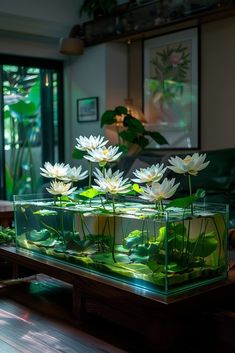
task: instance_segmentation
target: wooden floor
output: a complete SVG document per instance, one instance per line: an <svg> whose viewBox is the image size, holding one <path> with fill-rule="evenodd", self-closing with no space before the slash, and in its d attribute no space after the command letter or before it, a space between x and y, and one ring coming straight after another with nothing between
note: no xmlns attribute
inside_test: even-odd
<svg viewBox="0 0 235 353"><path fill-rule="evenodd" d="M116 324L92 313L94 309L90 306L90 313L85 322L76 321L72 316L72 295L71 286L65 283L44 275L40 274L28 277L22 280L16 280L4 281L7 285L7 292L4 291L4 285L0 286L0 353L101 353L148 353L145 348L146 343L145 340L134 332L130 332ZM9 286L12 287L9 291Z"/></svg>
<svg viewBox="0 0 235 353"><path fill-rule="evenodd" d="M143 346L141 347L136 346L133 341L125 342L133 347L127 351L107 342L115 337L107 337L107 340L98 338L94 333L90 334L81 329L77 328L73 326L51 318L47 318L43 315L25 306L7 298L0 298L0 352L3 353L130 353L147 353L150 351ZM202 353L230 353L234 352L234 346L228 343L224 342L212 350L200 351ZM178 353L186 352L189 353L193 352L193 341L191 348L179 350L176 348L171 352ZM117 329L116 336L116 341L122 342L123 337L120 336L120 333ZM102 330L97 321L97 332ZM154 347L153 352L158 352L158 348ZM234 323L230 330L234 332ZM200 328L197 336L200 338ZM110 330L108 330L107 335L109 335ZM128 338L132 340L133 336Z"/></svg>
<svg viewBox="0 0 235 353"><path fill-rule="evenodd" d="M9 299L0 298L0 352L3 353L85 353L124 353L125 351L112 345L81 330L72 326L50 318L46 318L40 314L24 306Z"/></svg>
<svg viewBox="0 0 235 353"><path fill-rule="evenodd" d="M90 314L85 323L76 323L72 317L72 299L70 285L41 274L35 276L31 276L22 281L12 281L13 288L4 292L4 286L0 287L0 353L158 353L163 352L155 345L149 344L149 341L134 332L129 331L119 325L109 321L101 316L93 313L93 307L89 307ZM164 351L164 353L235 353L235 301L224 305L224 309L228 310L228 315L220 314L215 317L208 316L194 318L186 326L186 331L181 333L178 341L176 341L171 351Z"/></svg>

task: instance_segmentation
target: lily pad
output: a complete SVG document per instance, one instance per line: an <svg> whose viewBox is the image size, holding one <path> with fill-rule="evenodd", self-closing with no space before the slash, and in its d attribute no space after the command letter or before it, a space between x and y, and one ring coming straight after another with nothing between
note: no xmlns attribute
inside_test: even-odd
<svg viewBox="0 0 235 353"><path fill-rule="evenodd" d="M34 212L33 213L33 214L38 215L43 217L46 216L51 216L59 214L56 212L58 211L46 209L42 209Z"/></svg>
<svg viewBox="0 0 235 353"><path fill-rule="evenodd" d="M51 237L51 233L47 229L43 229L39 231L35 230L30 231L32 232L26 233L26 239L31 241L36 242L44 241Z"/></svg>

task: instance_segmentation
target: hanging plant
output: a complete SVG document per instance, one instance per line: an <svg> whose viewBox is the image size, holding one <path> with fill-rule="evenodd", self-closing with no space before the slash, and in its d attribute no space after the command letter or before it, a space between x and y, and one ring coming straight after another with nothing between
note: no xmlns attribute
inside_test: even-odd
<svg viewBox="0 0 235 353"><path fill-rule="evenodd" d="M87 14L90 18L93 14L94 17L103 16L109 14L111 9L118 4L116 0L84 0L84 1L80 9L80 15L81 17L84 13Z"/></svg>

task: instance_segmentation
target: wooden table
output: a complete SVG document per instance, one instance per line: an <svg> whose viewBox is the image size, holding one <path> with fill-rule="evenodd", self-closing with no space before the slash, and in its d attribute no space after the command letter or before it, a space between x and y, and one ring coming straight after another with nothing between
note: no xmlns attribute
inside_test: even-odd
<svg viewBox="0 0 235 353"><path fill-rule="evenodd" d="M194 325L198 320L202 321L202 313L214 310L215 306L218 306L234 297L235 291L235 271L230 271L229 275L227 280L194 290L185 294L169 297L160 296L153 292L140 288L115 280L108 276L102 275L51 259L36 254L29 251L17 250L13 247L0 247L0 256L6 260L12 262L14 269L14 275L17 276L18 266L23 266L39 273L43 273L73 285L73 316L83 321L86 319L87 311L90 303L94 304L98 314L123 326L147 337L148 344L157 344L160 350L165 349L174 342L175 339L179 339L181 332Z"/></svg>
<svg viewBox="0 0 235 353"><path fill-rule="evenodd" d="M14 217L13 202L2 200L0 200L0 225L4 227L11 227L14 219Z"/></svg>

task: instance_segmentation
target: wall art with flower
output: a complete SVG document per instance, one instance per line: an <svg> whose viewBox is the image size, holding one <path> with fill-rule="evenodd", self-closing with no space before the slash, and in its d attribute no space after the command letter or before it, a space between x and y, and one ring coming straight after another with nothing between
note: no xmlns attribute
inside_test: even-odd
<svg viewBox="0 0 235 353"><path fill-rule="evenodd" d="M160 36L145 40L144 45L144 108L145 118L149 129L157 130L165 135L169 145L161 146L155 143L150 146L152 148L177 149L181 148L188 149L199 148L198 123L198 67L197 28L187 30L181 31L171 34Z"/></svg>

